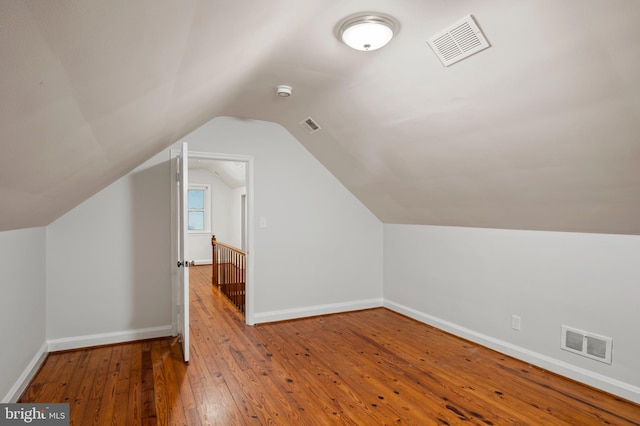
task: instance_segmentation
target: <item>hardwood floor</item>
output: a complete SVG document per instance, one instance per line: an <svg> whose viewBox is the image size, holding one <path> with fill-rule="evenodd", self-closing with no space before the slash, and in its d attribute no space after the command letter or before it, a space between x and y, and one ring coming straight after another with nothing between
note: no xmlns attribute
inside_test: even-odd
<svg viewBox="0 0 640 426"><path fill-rule="evenodd" d="M186 366L181 360L180 344L173 338L106 346L51 354L22 397L21 402L69 402L72 425L262 425L266 424L299 425L347 424L354 425L410 424L545 425L640 425L640 406L589 388L445 333L382 308L363 311L247 327L242 316L210 283L209 267L192 267L191 272L192 295L191 302L191 362Z"/></svg>

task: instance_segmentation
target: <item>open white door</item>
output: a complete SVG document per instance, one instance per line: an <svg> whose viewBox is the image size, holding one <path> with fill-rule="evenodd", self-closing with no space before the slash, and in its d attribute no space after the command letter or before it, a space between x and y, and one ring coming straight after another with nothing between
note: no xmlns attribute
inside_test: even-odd
<svg viewBox="0 0 640 426"><path fill-rule="evenodd" d="M189 286L188 219L188 147L187 142L183 142L181 153L178 159L178 165L179 177L177 181L178 201L178 207L177 209L179 218L178 223L178 260L177 264L178 268L178 332L181 338L184 361L189 362Z"/></svg>

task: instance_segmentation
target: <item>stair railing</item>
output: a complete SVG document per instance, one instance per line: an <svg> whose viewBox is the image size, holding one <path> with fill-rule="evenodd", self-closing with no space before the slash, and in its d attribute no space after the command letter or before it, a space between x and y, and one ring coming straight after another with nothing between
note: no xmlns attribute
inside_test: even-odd
<svg viewBox="0 0 640 426"><path fill-rule="evenodd" d="M212 249L212 261L213 267L212 284L217 286L226 297L243 313L245 312L246 272L246 253L232 246L217 241L214 234L211 239Z"/></svg>

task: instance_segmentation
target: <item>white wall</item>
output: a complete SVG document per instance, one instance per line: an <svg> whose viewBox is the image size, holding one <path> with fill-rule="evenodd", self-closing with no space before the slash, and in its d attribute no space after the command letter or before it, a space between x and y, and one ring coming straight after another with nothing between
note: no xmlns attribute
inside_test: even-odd
<svg viewBox="0 0 640 426"><path fill-rule="evenodd" d="M0 232L0 271L2 271L0 306L0 336L3 348L0 352L0 396L3 402L15 401L21 390L13 385L29 379L20 373L31 371L45 349L45 302L46 298L45 275L45 228L31 228L12 231Z"/></svg>
<svg viewBox="0 0 640 426"><path fill-rule="evenodd" d="M246 250L246 247L243 247L242 222L243 222L242 197L247 195L247 189L243 186L232 190L231 196L232 200L230 207L230 219L229 230L231 231L228 244L234 247Z"/></svg>
<svg viewBox="0 0 640 426"><path fill-rule="evenodd" d="M357 308L381 303L382 289L382 223L365 207L294 138L278 124L221 117L211 121L183 139L188 142L190 151L246 155L254 157L254 177L253 198L254 204L255 318L257 322ZM259 218L266 218L267 228L259 228Z"/></svg>
<svg viewBox="0 0 640 426"><path fill-rule="evenodd" d="M384 295L387 306L439 327L561 373L637 401L640 397L640 335L638 331L640 302L640 236L520 231L407 225L384 225ZM613 365L608 365L560 350L561 328L562 324L613 338ZM522 318L522 328L519 332L511 329L511 317L514 313Z"/></svg>
<svg viewBox="0 0 640 426"><path fill-rule="evenodd" d="M47 338L53 341L53 348L73 347L139 337L170 334L171 310L170 219L168 213L170 206L170 181L169 153L164 153L162 162L159 157L147 163L92 197L51 224L47 228Z"/></svg>
<svg viewBox="0 0 640 426"><path fill-rule="evenodd" d="M268 229L260 229L255 225L254 245L256 322L382 304L382 224L282 127L272 123L218 117L184 138L192 151L250 155L255 159L254 198L255 217L268 217ZM123 340L165 332L171 327L171 267L175 261L171 256L171 184L169 150L164 150L130 174L111 185L57 220L47 228L47 335L55 348L96 344L100 339Z"/></svg>

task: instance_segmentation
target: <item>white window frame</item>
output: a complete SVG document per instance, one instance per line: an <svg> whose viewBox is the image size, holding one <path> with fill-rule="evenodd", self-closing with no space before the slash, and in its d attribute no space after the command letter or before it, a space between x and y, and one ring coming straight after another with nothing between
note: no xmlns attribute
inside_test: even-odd
<svg viewBox="0 0 640 426"><path fill-rule="evenodd" d="M195 190L204 190L204 230L193 230L189 229L188 232L192 234L210 234L211 232L212 213L211 212L212 208L211 203L211 184L206 184L190 183L188 187L188 191ZM188 211L195 210L193 209L188 209Z"/></svg>

